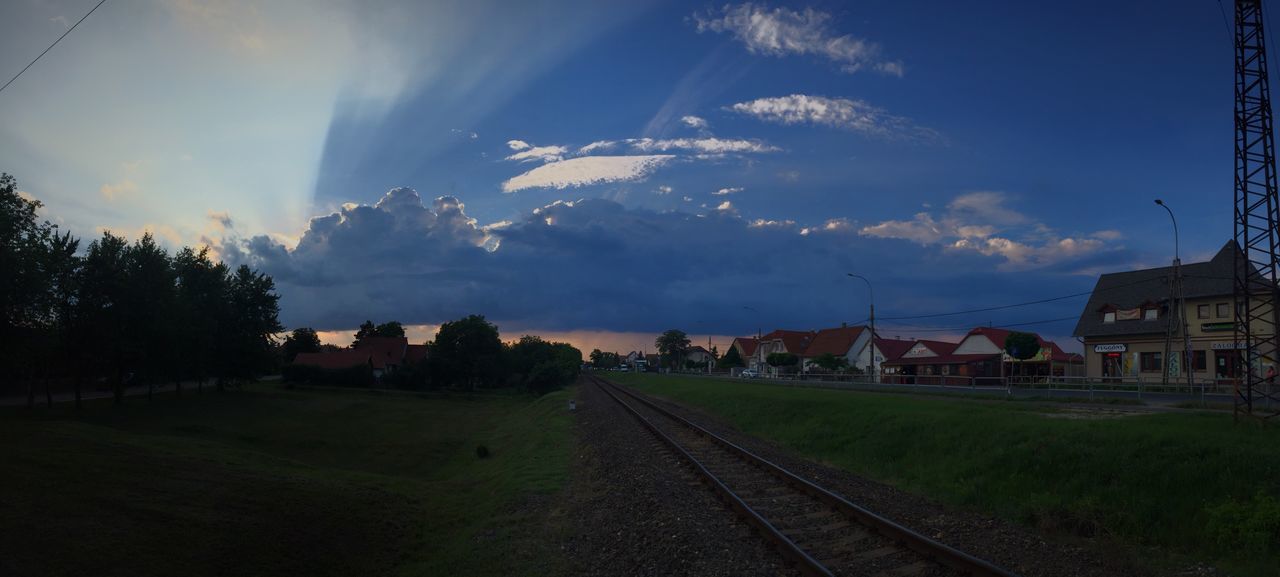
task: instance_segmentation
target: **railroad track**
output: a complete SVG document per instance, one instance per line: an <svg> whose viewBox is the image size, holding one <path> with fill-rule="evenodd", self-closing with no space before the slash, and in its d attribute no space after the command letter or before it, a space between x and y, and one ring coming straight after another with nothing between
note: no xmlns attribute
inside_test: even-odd
<svg viewBox="0 0 1280 577"><path fill-rule="evenodd" d="M624 407L681 458L690 464L702 481L805 574L827 576L927 577L949 575L968 575L976 577L1016 577L1015 574L919 534L852 503L659 406L642 395L591 375L587 378Z"/></svg>

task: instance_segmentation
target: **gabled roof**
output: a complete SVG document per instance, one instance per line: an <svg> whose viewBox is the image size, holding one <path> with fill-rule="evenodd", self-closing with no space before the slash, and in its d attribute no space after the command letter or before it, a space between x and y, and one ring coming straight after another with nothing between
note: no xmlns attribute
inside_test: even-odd
<svg viewBox="0 0 1280 577"><path fill-rule="evenodd" d="M875 338L875 345L882 355L885 361L896 359L900 357L910 349L915 341L891 339Z"/></svg>
<svg viewBox="0 0 1280 577"><path fill-rule="evenodd" d="M780 340L786 352L798 355L801 355L805 350L815 334L811 331L775 330L761 337L761 342L765 341Z"/></svg>
<svg viewBox="0 0 1280 577"><path fill-rule="evenodd" d="M1165 332L1169 316L1163 315L1154 320L1129 320L1104 323L1101 312L1107 306L1122 310L1139 308L1145 303L1165 303L1169 297L1173 266L1103 274L1099 278L1074 330L1074 336L1086 337L1127 335ZM1181 265L1184 298L1190 299L1229 296L1234 294L1235 256L1238 251L1235 241L1228 241L1210 261Z"/></svg>
<svg viewBox="0 0 1280 577"><path fill-rule="evenodd" d="M407 337L366 337L360 341L354 350L367 352L373 367L377 369L384 369L388 366L396 366L402 364L408 344Z"/></svg>
<svg viewBox="0 0 1280 577"><path fill-rule="evenodd" d="M754 355L758 343L755 337L736 337L731 345L736 344L740 347L745 357Z"/></svg>
<svg viewBox="0 0 1280 577"><path fill-rule="evenodd" d="M811 358L826 354L832 354L836 356L846 356L866 327L862 326L845 327L822 329L814 333L804 350L795 354ZM796 352L789 348L789 352Z"/></svg>
<svg viewBox="0 0 1280 577"><path fill-rule="evenodd" d="M368 351L351 349L343 349L335 351L314 353L299 353L295 358L292 364L318 367L324 369L345 369L370 363L370 355Z"/></svg>
<svg viewBox="0 0 1280 577"><path fill-rule="evenodd" d="M691 353L700 352L707 355L710 355L710 352L705 348L699 345L693 345L687 349L686 353Z"/></svg>
<svg viewBox="0 0 1280 577"><path fill-rule="evenodd" d="M976 361L993 360L999 361L1002 355L998 354L941 354L935 357L924 357L902 358L891 361L886 361L885 364L892 365L924 365L963 364Z"/></svg>
<svg viewBox="0 0 1280 577"><path fill-rule="evenodd" d="M929 350L933 351L936 355L943 356L951 354L960 344L944 341L918 339L911 344L913 348L915 343L920 343L926 346Z"/></svg>

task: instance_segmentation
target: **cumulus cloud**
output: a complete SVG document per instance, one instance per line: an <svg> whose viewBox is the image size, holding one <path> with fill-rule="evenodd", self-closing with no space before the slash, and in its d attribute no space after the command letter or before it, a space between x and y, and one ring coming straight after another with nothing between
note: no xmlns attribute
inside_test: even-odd
<svg viewBox="0 0 1280 577"><path fill-rule="evenodd" d="M723 196L737 193L746 190L742 187L727 187L716 190L710 194L718 196Z"/></svg>
<svg viewBox="0 0 1280 577"><path fill-rule="evenodd" d="M586 156L548 163L505 181L502 186L503 192L510 193L530 188L554 188L558 189L614 182L641 180L658 167L675 157L671 155L639 155L637 156Z"/></svg>
<svg viewBox="0 0 1280 577"><path fill-rule="evenodd" d="M882 138L933 141L941 140L941 135L934 130L916 125L909 119L889 114L884 110L859 100L800 94L793 94L787 96L763 98L732 104L729 110L755 118L762 121L785 125L808 124L822 125L861 133Z"/></svg>
<svg viewBox="0 0 1280 577"><path fill-rule="evenodd" d="M859 229L861 236L906 240L923 246L940 245L951 251L971 251L984 255L1004 258L1002 268L1016 270L1047 266L1092 255L1113 248L1106 243L1120 240L1116 231L1101 231L1077 237L1059 235L1051 227L1007 206L1009 199L1003 192L980 191L961 194L947 204L946 210L939 216L926 212L917 213L911 219L885 221Z"/></svg>
<svg viewBox="0 0 1280 577"><path fill-rule="evenodd" d="M925 247L907 243L885 251L880 239L854 233L848 220L836 218L805 229L785 218L742 218L728 202L704 214L631 208L603 199L556 201L505 221L482 226L468 216L460 199L445 195L427 203L411 189L394 189L373 205L351 204L334 213L313 218L294 247L268 235L225 241L216 247L230 265L247 264L274 276L281 296L282 319L288 326L311 326L320 330L353 327L367 318L394 318L406 324L435 324L477 312L501 324L553 330L592 328L611 330L658 331L697 318L719 323L729 332L754 333L757 326L834 326L844 319L829 306L848 297L841 282L814 282L826 271L873 270L895 289L879 306L888 311L913 310L923 299L944 310L972 306L970 302L945 302L955 284L962 283L994 303L1020 299L1029 290L1052 294L1087 289L1092 280L1040 265L1046 260L1089 259L1096 266L1130 258L1071 239L1036 244L1006 238L1007 242L972 239L973 248L952 248L946 240ZM1040 266L1036 275L1007 276L1012 261L1022 268ZM625 263L604 276L584 263ZM744 302L761 312L744 318ZM761 254L784 254L787 258L761 259ZM797 271L812 271L818 278L800 277ZM939 247L947 251L945 260L935 256Z"/></svg>
<svg viewBox="0 0 1280 577"><path fill-rule="evenodd" d="M507 146L512 150L517 151L527 149L531 147L531 145L524 141L514 139L507 142Z"/></svg>
<svg viewBox="0 0 1280 577"><path fill-rule="evenodd" d="M656 190L657 194L665 195L670 194L673 190L672 186L664 185L660 185Z"/></svg>
<svg viewBox="0 0 1280 577"><path fill-rule="evenodd" d="M710 127L708 123L704 118L692 115L685 115L680 119L682 124L683 124L687 127L700 130L704 130Z"/></svg>
<svg viewBox="0 0 1280 577"><path fill-rule="evenodd" d="M880 56L878 44L846 34L840 35L830 27L831 15L811 8L795 11L784 8L769 9L764 6L748 2L737 6L727 5L704 14L695 13L693 17L699 32L728 33L744 44L749 52L773 56L800 55L817 55L838 64L842 71L851 73L869 67L882 73L902 77L904 70L900 61L885 61Z"/></svg>

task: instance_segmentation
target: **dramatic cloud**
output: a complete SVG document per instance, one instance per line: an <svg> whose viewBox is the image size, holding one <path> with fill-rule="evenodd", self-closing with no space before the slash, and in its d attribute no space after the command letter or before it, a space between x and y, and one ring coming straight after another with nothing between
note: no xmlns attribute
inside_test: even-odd
<svg viewBox="0 0 1280 577"><path fill-rule="evenodd" d="M800 94L793 94L788 96L764 98L733 104L728 110L750 116L763 121L786 125L809 124L823 125L862 133L882 138L933 141L941 140L941 136L934 130L915 125L910 119L889 114L884 110L862 101Z"/></svg>
<svg viewBox="0 0 1280 577"><path fill-rule="evenodd" d="M1116 231L1105 230L1079 237L1061 237L1043 223L1034 222L1027 216L1006 206L1008 199L1002 192L980 191L960 195L948 203L945 213L938 217L928 212L921 212L906 220L890 220L862 227L858 232L862 236L907 240L923 246L940 245L951 251L972 251L987 256L1003 257L1002 270L1016 270L1043 267L1077 259L1109 249L1107 242L1119 241ZM1009 235L1020 235L1020 240L1011 239Z"/></svg>
<svg viewBox="0 0 1280 577"><path fill-rule="evenodd" d="M639 156L585 156L546 164L505 181L502 186L503 192L510 193L530 188L563 188L614 182L639 180L645 177L655 169L675 157L671 155L641 155Z"/></svg>
<svg viewBox="0 0 1280 577"><path fill-rule="evenodd" d="M741 192L745 189L741 187L727 187L716 190L710 194L718 196L723 196L737 193Z"/></svg>
<svg viewBox="0 0 1280 577"><path fill-rule="evenodd" d="M962 282L986 304L1023 299L1027 290L1056 294L1089 288L1090 278L1070 275L1077 263L1099 266L1126 256L1096 248L1099 239L1062 238L1037 244L1000 237L944 239L921 246L908 243L887 247L877 243L892 242L856 232L845 218L804 227L787 218L743 218L729 201L701 214L628 208L608 200L557 201L507 221L480 227L457 198L442 196L426 206L414 190L394 188L373 206L350 204L335 213L313 218L294 248L267 235L226 239L217 249L230 265L247 264L274 276L282 298L283 321L290 326L311 326L321 330L351 328L367 318L395 319L407 324L435 324L473 313L485 314L511 333L525 327L547 330L590 329L647 332L688 325L695 318L744 334L757 328L831 326L860 319L835 304L848 301L847 286L840 281L843 270L879 271L875 281L893 289L876 305L887 313L918 309L921 301L944 308L972 307L971 298L962 303L941 299ZM1065 265L1040 269L1034 277L1003 272L1007 263L1041 264L1050 259ZM588 263L620 263L605 276ZM1052 318L1076 311L1036 311L1036 318ZM744 315L742 306L753 306L760 314ZM951 247L958 240L974 243L972 247Z"/></svg>
<svg viewBox="0 0 1280 577"><path fill-rule="evenodd" d="M839 64L843 72L854 72L869 67L883 73L901 77L903 73L902 62L881 60L879 45L847 34L839 35L829 26L832 15L809 8L798 12L783 8L768 9L764 6L751 3L735 6L726 5L719 10L693 16L699 32L729 33L744 44L750 52L774 56L817 54Z"/></svg>

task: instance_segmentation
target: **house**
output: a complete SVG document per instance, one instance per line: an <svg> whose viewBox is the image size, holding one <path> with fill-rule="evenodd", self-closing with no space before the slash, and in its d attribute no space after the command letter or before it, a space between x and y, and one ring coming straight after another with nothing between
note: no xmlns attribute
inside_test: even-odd
<svg viewBox="0 0 1280 577"><path fill-rule="evenodd" d="M744 364L750 366L750 360L754 355L759 341L753 337L737 337L731 342L731 347L736 349Z"/></svg>
<svg viewBox="0 0 1280 577"><path fill-rule="evenodd" d="M1100 276L1075 328L1074 335L1084 340L1086 374L1090 377L1113 379L1162 378L1167 366L1169 378L1185 380L1189 369L1195 379L1231 380L1243 375L1246 369L1245 344L1236 341L1237 324L1234 297L1235 258L1238 250L1234 242L1229 240L1209 261L1181 265L1185 321L1190 344L1190 356L1185 352L1184 333L1174 325L1169 349L1178 353L1166 355L1166 337L1171 327L1171 284L1174 274L1172 266L1104 274ZM1275 351L1260 351L1252 370L1261 375L1267 365L1275 365ZM1270 340L1274 328L1258 323L1254 329Z"/></svg>
<svg viewBox="0 0 1280 577"><path fill-rule="evenodd" d="M855 366L865 371L870 362L869 350L867 344L870 340L870 330L864 326L850 327L843 325L838 328L821 329L813 333L802 351L796 353L802 360L801 371L806 372L813 370L821 370L814 362L818 358L828 354L844 359L848 366Z"/></svg>
<svg viewBox="0 0 1280 577"><path fill-rule="evenodd" d="M699 365L706 363L715 363L716 359L706 348L698 345L694 345L687 349L685 355L685 360Z"/></svg>
<svg viewBox="0 0 1280 577"><path fill-rule="evenodd" d="M427 357L427 345L409 345L406 337L365 337L353 348L317 353L301 353L293 360L294 364L312 366L331 370L346 369L362 365L368 365L376 378L392 372L410 363L419 362Z"/></svg>
<svg viewBox="0 0 1280 577"><path fill-rule="evenodd" d="M764 335L760 339L754 355L750 363L750 367L757 370L774 369L767 363L768 355L776 353L790 353L799 357L805 350L816 333L811 331L775 330Z"/></svg>
<svg viewBox="0 0 1280 577"><path fill-rule="evenodd" d="M916 341L909 340L888 339L878 337L874 339L873 350L875 366L878 374L883 374L883 366L885 362L898 359L910 349Z"/></svg>
<svg viewBox="0 0 1280 577"><path fill-rule="evenodd" d="M884 362L887 382L899 382L929 384L946 384L993 383L1011 375L1048 376L1078 376L1082 371L1083 359L1080 355L1063 351L1057 344L1035 335L1041 347L1036 356L1024 361L1016 359L1006 353L1004 348L1007 337L1014 331L990 327L978 327L969 331L959 343L929 340L915 340L909 349L896 359Z"/></svg>

